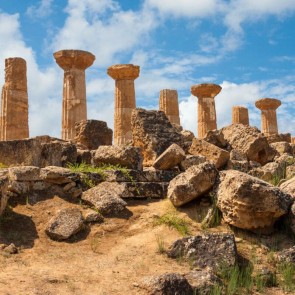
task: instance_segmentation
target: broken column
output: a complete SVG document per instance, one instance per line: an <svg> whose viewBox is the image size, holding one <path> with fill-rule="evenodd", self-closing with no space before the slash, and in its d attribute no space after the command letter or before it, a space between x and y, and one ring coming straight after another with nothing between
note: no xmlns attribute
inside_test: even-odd
<svg viewBox="0 0 295 295"><path fill-rule="evenodd" d="M208 131L217 129L216 116L215 102L214 97L222 90L221 86L214 84L209 84L205 83L191 86L191 93L198 98L198 138L204 138L204 137Z"/></svg>
<svg viewBox="0 0 295 295"><path fill-rule="evenodd" d="M164 89L160 91L159 104L159 110L164 112L168 118L170 122L176 124L180 125L179 109L178 100L178 95L177 90L168 89Z"/></svg>
<svg viewBox="0 0 295 295"><path fill-rule="evenodd" d="M5 59L5 83L2 89L1 114L1 140L12 140L28 138L29 137L28 114L28 97L27 88L26 61L21 58L17 57L15 58L11 58Z"/></svg>
<svg viewBox="0 0 295 295"><path fill-rule="evenodd" d="M232 123L234 124L238 124L249 125L249 117L248 110L246 107L240 106L236 106L232 107Z"/></svg>
<svg viewBox="0 0 295 295"><path fill-rule="evenodd" d="M75 136L75 125L76 123L87 119L86 91L85 70L92 65L95 59L95 56L89 52L80 50L62 50L54 53L54 57L57 63L64 71L63 96L62 119L62 139L67 140L72 140Z"/></svg>
<svg viewBox="0 0 295 295"><path fill-rule="evenodd" d="M277 122L276 109L281 105L281 101L277 99L269 98L264 98L256 101L255 104L256 107L261 110L261 132L265 134L267 136L274 134L278 134L278 127Z"/></svg>
<svg viewBox="0 0 295 295"><path fill-rule="evenodd" d="M135 95L134 80L139 76L140 68L141 67L130 64L121 64L117 65L114 65L108 68L107 74L115 80L115 102L114 125L114 145L124 145L132 140L131 119L132 110L136 107Z"/></svg>

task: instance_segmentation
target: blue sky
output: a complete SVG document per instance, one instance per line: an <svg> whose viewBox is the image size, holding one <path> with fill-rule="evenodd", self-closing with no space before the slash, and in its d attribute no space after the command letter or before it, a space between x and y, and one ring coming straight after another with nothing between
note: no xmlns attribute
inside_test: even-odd
<svg viewBox="0 0 295 295"><path fill-rule="evenodd" d="M255 100L264 97L272 97L282 100L282 105L278 110L279 131L295 133L295 67L295 0L183 0L179 1L163 0L126 0L122 1L110 0L31 0L24 1L14 0L0 0L0 83L4 84L4 58L20 56L27 60L28 71L30 136L45 134L59 137L61 132L62 82L63 76L62 70L57 66L52 56L53 52L63 49L80 49L92 52L96 57L95 64L86 71L87 84L88 118L107 121L109 126L113 128L114 82L106 73L107 66L119 63L133 63L142 67L140 77L135 81L137 106L152 109L158 109L158 97L160 90L166 88L177 89L179 94L181 121L183 127L196 133L197 125L197 99L190 95L190 85L207 82L221 85L223 89L216 99L218 126L220 128L231 123L231 109L235 104L249 107L251 124L260 127L260 111L254 107Z"/></svg>

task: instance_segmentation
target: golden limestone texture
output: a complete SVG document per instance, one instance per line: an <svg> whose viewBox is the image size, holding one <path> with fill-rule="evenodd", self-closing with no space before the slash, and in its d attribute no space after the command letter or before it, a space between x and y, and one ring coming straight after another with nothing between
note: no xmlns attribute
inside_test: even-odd
<svg viewBox="0 0 295 295"><path fill-rule="evenodd" d="M29 138L28 113L28 101L26 67L26 62L24 59L16 57L17 58L11 58L5 59L5 83L2 89L1 114L1 140L11 140Z"/></svg>
<svg viewBox="0 0 295 295"><path fill-rule="evenodd" d="M95 59L95 56L89 52L80 50L62 50L54 53L54 57L57 63L64 71L63 93L62 116L62 139L67 140L72 140L75 136L75 125L76 123L87 119L86 91L85 70L92 65Z"/></svg>
<svg viewBox="0 0 295 295"><path fill-rule="evenodd" d="M136 108L135 95L134 81L139 75L140 67L135 65L129 64L117 64L119 65L114 65L108 68L107 74L115 80L115 101L114 124L114 145L124 145L132 140L131 121L132 110Z"/></svg>
<svg viewBox="0 0 295 295"><path fill-rule="evenodd" d="M232 108L232 124L238 124L249 125L249 117L248 110L246 107L240 106L235 106L233 107Z"/></svg>
<svg viewBox="0 0 295 295"><path fill-rule="evenodd" d="M217 129L216 116L215 102L214 97L220 92L222 88L218 85L214 84L209 84L205 83L191 86L191 93L198 98L198 137L203 139L208 131Z"/></svg>
<svg viewBox="0 0 295 295"><path fill-rule="evenodd" d="M164 112L168 118L170 122L175 124L180 125L179 109L178 100L178 95L177 90L169 89L164 89L160 91L159 104L159 110Z"/></svg>
<svg viewBox="0 0 295 295"><path fill-rule="evenodd" d="M269 98L263 98L256 101L255 104L256 107L261 110L261 132L265 134L267 136L274 134L278 134L278 127L277 122L276 109L281 105L281 101L277 99Z"/></svg>

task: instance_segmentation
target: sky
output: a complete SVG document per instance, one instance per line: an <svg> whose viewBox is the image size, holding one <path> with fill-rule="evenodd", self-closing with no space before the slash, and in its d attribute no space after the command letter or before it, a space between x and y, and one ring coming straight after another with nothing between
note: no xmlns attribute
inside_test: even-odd
<svg viewBox="0 0 295 295"><path fill-rule="evenodd" d="M61 137L61 119L63 72L54 61L53 52L64 49L77 49L89 51L97 57L94 64L86 70L86 78L88 119L104 120L113 129L114 97L114 80L107 75L107 69L110 65L131 63L140 66L140 77L135 80L136 106L148 109L158 109L159 93L161 89L174 89L178 90L181 125L186 129L193 131L197 136L197 98L191 95L190 88L193 84L206 83L220 84L222 91L215 97L218 129L231 123L231 106L241 105L249 108L250 124L260 128L260 111L254 105L256 100L267 97L280 99L283 103L277 110L279 133L289 132L295 135L295 0L136 0L8 0L0 0L0 85L4 85L4 58L21 57L27 60L30 136L46 134L57 137Z"/></svg>

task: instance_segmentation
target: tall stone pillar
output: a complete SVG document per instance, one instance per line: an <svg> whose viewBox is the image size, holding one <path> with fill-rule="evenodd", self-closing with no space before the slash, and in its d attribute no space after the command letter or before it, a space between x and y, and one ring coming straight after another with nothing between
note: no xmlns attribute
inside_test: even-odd
<svg viewBox="0 0 295 295"><path fill-rule="evenodd" d="M26 61L21 58L17 57L15 58L11 58L5 59L5 83L2 89L1 112L1 140L11 140L29 138L28 112L28 104L27 81L27 77L26 73L27 69L26 65Z"/></svg>
<svg viewBox="0 0 295 295"><path fill-rule="evenodd" d="M269 98L264 98L256 101L255 104L256 107L261 110L261 132L265 134L267 136L274 134L278 134L278 127L277 122L276 109L281 105L281 101L277 99Z"/></svg>
<svg viewBox="0 0 295 295"><path fill-rule="evenodd" d="M134 81L139 75L140 67L135 65L129 64L120 64L118 65L113 65L107 69L107 74L115 80L115 102L114 125L114 141L115 145L124 145L129 142L132 138L131 121L132 110L136 108L135 94Z"/></svg>
<svg viewBox="0 0 295 295"><path fill-rule="evenodd" d="M291 144L295 144L295 137L291 137Z"/></svg>
<svg viewBox="0 0 295 295"><path fill-rule="evenodd" d="M211 130L217 129L216 115L215 102L214 97L222 90L221 86L214 84L209 84L205 83L191 86L191 93L198 98L198 137L203 139L207 132Z"/></svg>
<svg viewBox="0 0 295 295"><path fill-rule="evenodd" d="M164 89L160 91L159 104L159 110L164 112L170 121L172 123L180 125L179 109L178 100L178 95L177 90L168 89Z"/></svg>
<svg viewBox="0 0 295 295"><path fill-rule="evenodd" d="M238 124L249 125L249 118L248 109L245 107L239 106L236 106L232 107L232 123L234 124Z"/></svg>
<svg viewBox="0 0 295 295"><path fill-rule="evenodd" d="M53 54L57 64L64 70L63 93L62 116L62 139L67 140L72 140L75 136L75 123L87 119L86 89L85 70L92 65L95 59L95 56L89 52L80 50L62 50Z"/></svg>

